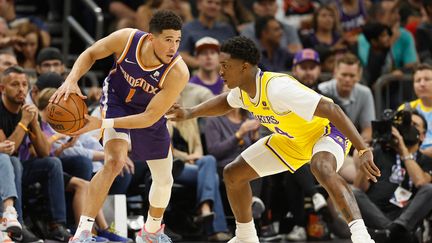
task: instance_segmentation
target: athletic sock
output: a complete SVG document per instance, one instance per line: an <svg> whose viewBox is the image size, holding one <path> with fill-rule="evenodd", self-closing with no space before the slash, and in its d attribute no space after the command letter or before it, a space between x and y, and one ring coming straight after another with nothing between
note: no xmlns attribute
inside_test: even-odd
<svg viewBox="0 0 432 243"><path fill-rule="evenodd" d="M370 237L365 225L363 219L357 219L352 221L348 224L348 225L350 229L351 234L354 235L361 235L365 236L365 235L369 236L369 240L370 238Z"/></svg>
<svg viewBox="0 0 432 243"><path fill-rule="evenodd" d="M249 221L251 222L245 223L240 223L236 221L236 235L237 239L241 242L245 242L250 243L248 242L254 243L258 243L259 241L253 220Z"/></svg>
<svg viewBox="0 0 432 243"><path fill-rule="evenodd" d="M150 233L154 233L158 231L161 227L162 216L161 218L156 218L151 216L149 212L147 218L147 219L145 223L145 231Z"/></svg>
<svg viewBox="0 0 432 243"><path fill-rule="evenodd" d="M80 218L80 221L77 229L75 233L74 238L79 238L79 237L83 231L87 231L91 232L93 225L96 219L82 215Z"/></svg>

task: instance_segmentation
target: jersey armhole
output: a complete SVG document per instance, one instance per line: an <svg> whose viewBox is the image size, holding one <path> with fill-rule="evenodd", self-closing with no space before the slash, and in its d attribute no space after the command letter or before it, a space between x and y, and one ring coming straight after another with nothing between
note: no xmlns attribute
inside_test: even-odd
<svg viewBox="0 0 432 243"><path fill-rule="evenodd" d="M137 29L133 29L129 35L127 43L121 54L117 60L117 62L118 64L122 62L128 52L134 36L137 31Z"/></svg>
<svg viewBox="0 0 432 243"><path fill-rule="evenodd" d="M171 69L176 65L178 61L182 60L182 58L179 54L175 59L175 60L172 61L166 69L165 71L161 77L161 78L158 84L158 86L161 90L163 87L163 85L166 77Z"/></svg>

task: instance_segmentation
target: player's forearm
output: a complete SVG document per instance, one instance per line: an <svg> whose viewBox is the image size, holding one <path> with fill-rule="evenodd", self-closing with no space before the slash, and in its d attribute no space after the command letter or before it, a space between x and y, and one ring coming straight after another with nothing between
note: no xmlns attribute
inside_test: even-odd
<svg viewBox="0 0 432 243"><path fill-rule="evenodd" d="M114 122L113 127L116 128L139 129L146 128L151 126L157 122L163 115L165 113L162 113L156 109L150 109L152 110L147 109L145 112L133 115L125 116L126 117L113 118Z"/></svg>
<svg viewBox="0 0 432 243"><path fill-rule="evenodd" d="M86 50L81 54L75 62L70 72L66 81L71 81L76 83L84 74L88 72L94 63L95 63L96 59L91 56L90 52Z"/></svg>
<svg viewBox="0 0 432 243"><path fill-rule="evenodd" d="M317 115L329 119L332 124L343 134L348 138L357 150L365 149L368 147L364 140L361 136L352 122L345 114L341 108L336 104L321 99L317 109L317 112L319 108L319 111Z"/></svg>
<svg viewBox="0 0 432 243"><path fill-rule="evenodd" d="M212 98L201 104L188 109L189 113L187 118L203 117L218 116L226 114L228 112L233 109L228 103L227 101L227 97L228 93L224 93Z"/></svg>

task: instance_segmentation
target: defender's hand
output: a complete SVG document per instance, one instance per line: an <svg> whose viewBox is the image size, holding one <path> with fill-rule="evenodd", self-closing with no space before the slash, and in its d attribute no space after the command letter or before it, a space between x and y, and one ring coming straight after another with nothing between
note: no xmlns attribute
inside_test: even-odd
<svg viewBox="0 0 432 243"><path fill-rule="evenodd" d="M71 136L75 136L80 135L87 132L101 128L102 124L102 120L100 118L92 116L85 114L86 123L84 127L77 131L70 134Z"/></svg>
<svg viewBox="0 0 432 243"><path fill-rule="evenodd" d="M373 182L377 182L377 177L381 176L381 172L380 171L373 161L373 154L371 150L368 150L361 155L359 156L360 164L360 169L364 172L368 179L372 180Z"/></svg>
<svg viewBox="0 0 432 243"><path fill-rule="evenodd" d="M190 113L189 109L183 108L177 103L175 103L168 111L165 116L168 119L174 121L181 121L186 120L190 118Z"/></svg>
<svg viewBox="0 0 432 243"><path fill-rule="evenodd" d="M76 93L81 99L85 99L88 97L83 95L77 83L73 82L75 83L65 81L51 97L49 101L51 103L58 103L59 99L64 96L64 100L68 100L67 99L71 93Z"/></svg>

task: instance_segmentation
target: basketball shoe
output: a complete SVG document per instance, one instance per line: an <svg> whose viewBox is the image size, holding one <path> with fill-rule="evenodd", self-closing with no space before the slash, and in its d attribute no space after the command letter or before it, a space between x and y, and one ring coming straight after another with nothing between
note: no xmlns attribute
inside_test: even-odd
<svg viewBox="0 0 432 243"><path fill-rule="evenodd" d="M96 239L92 237L92 233L90 231L86 230L83 230L78 238L74 238L72 237L70 238L68 243L87 243L96 242Z"/></svg>
<svg viewBox="0 0 432 243"><path fill-rule="evenodd" d="M172 243L172 240L165 234L164 233L164 229L165 225L162 225L160 229L156 232L154 233L150 233L145 230L144 226L138 234L136 238L136 243Z"/></svg>

